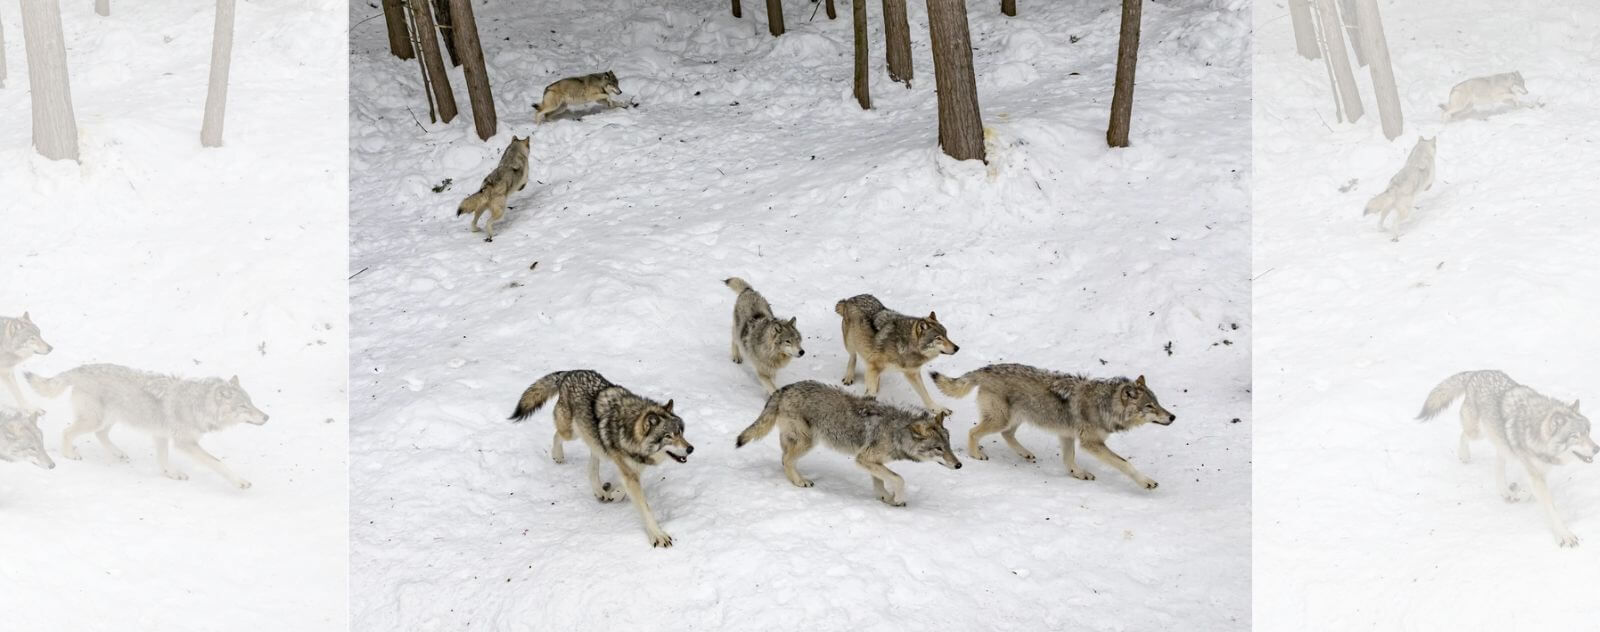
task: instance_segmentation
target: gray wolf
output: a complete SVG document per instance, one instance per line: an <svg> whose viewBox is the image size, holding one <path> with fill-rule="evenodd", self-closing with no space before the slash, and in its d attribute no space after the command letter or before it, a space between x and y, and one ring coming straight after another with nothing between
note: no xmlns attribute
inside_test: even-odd
<svg viewBox="0 0 1600 632"><path fill-rule="evenodd" d="M813 482L796 472L795 463L819 441L836 450L854 456L855 463L871 475L878 498L891 506L905 506L905 484L901 477L886 467L885 463L896 460L935 461L953 470L963 466L953 453L944 423L947 414L907 410L813 381L802 381L778 389L769 399L756 421L737 436L736 448L767 436L774 426L779 426L784 472L790 482L799 487L811 487Z"/></svg>
<svg viewBox="0 0 1600 632"><path fill-rule="evenodd" d="M1578 400L1567 404L1541 394L1512 380L1504 372L1488 370L1463 372L1448 377L1430 392L1418 417L1419 421L1431 419L1447 408L1457 399L1462 399L1460 413L1463 430L1459 442L1459 457L1464 464L1470 460L1469 441L1485 436L1496 449L1496 484L1505 501L1517 502L1526 498L1514 483L1508 485L1505 465L1508 459L1518 461L1528 473L1533 493L1543 508L1559 545L1574 548L1579 542L1556 512L1545 478L1548 468L1577 460L1591 464L1600 450L1590 433L1590 421L1580 413Z"/></svg>
<svg viewBox="0 0 1600 632"><path fill-rule="evenodd" d="M1465 114L1478 108L1497 105L1518 106L1517 96L1529 94L1519 71L1467 79L1457 84L1450 91L1448 103L1441 106L1444 111L1442 116L1445 121L1452 121L1460 118Z"/></svg>
<svg viewBox="0 0 1600 632"><path fill-rule="evenodd" d="M653 547L671 547L674 540L661 529L643 493L640 475L646 466L660 464L669 458L683 464L695 448L684 438L684 422L673 410L672 399L663 404L637 395L590 370L570 370L550 373L531 384L520 397L510 418L514 422L524 421L552 398L557 398L553 411L556 432L550 453L557 464L565 461L563 442L573 440L574 431L590 449L588 476L595 497L602 503L620 500L624 493L599 478L601 459L609 460L616 466L626 492L640 514Z"/></svg>
<svg viewBox="0 0 1600 632"><path fill-rule="evenodd" d="M1405 164L1391 179L1386 189L1367 203L1363 215L1380 214L1379 224L1380 228L1390 213L1395 213L1396 218L1391 225L1393 240L1398 240L1402 224L1413 207L1415 196L1430 188L1434 180L1434 168L1437 138L1419 138Z"/></svg>
<svg viewBox="0 0 1600 632"><path fill-rule="evenodd" d="M922 381L920 367L942 354L956 354L960 347L950 340L946 329L932 312L925 318L912 317L885 308L879 300L866 293L837 302L835 311L841 316L844 343L849 356L843 383L850 386L855 380L857 356L862 356L866 362L867 397L876 397L879 390L881 372L886 368L898 369L920 396L925 407L948 416L951 411L933 401Z"/></svg>
<svg viewBox="0 0 1600 632"><path fill-rule="evenodd" d="M37 424L37 420L44 412L39 410L20 410L0 405L0 461L10 462L26 460L44 469L53 469L55 465L46 452L42 432Z"/></svg>
<svg viewBox="0 0 1600 632"><path fill-rule="evenodd" d="M609 107L622 108L631 107L628 103L618 101L613 98L621 94L618 80L613 71L607 71L587 75L565 78L548 85L544 92L540 103L535 105L534 123L539 125L548 117L562 110L591 103L600 103Z"/></svg>
<svg viewBox="0 0 1600 632"><path fill-rule="evenodd" d="M977 369L959 377L949 377L934 371L931 376L936 386L946 395L958 398L967 396L974 388L978 389L979 423L969 433L967 453L975 460L988 459L979 443L984 436L998 432L1010 447L1025 460L1032 462L1036 459L1015 437L1016 429L1025 421L1058 435L1065 465L1072 476L1081 480L1095 480L1095 475L1077 465L1074 445L1080 442L1085 450L1148 489L1157 489L1158 483L1140 472L1105 445L1108 436L1148 423L1171 425L1177 417L1162 406L1142 375L1133 381L1123 377L1098 379L1049 371L1019 364L996 364Z"/></svg>
<svg viewBox="0 0 1600 632"><path fill-rule="evenodd" d="M529 138L514 137L504 152L498 165L484 180L479 190L465 198L458 207L457 217L472 212L471 232L477 232L479 218L487 211L490 216L485 224L486 242L493 242L493 223L505 217L508 194L525 189L528 178Z"/></svg>
<svg viewBox="0 0 1600 632"><path fill-rule="evenodd" d="M734 309L731 342L731 358L734 363L742 363L746 355L750 358L759 380L769 396L778 389L773 382L774 375L794 358L804 356L802 337L796 326L796 317L785 320L778 319L763 296L742 279L735 277L724 280L725 284L739 294Z"/></svg>
<svg viewBox="0 0 1600 632"><path fill-rule="evenodd" d="M30 407L16 380L14 372L15 367L33 355L47 355L53 350L52 346L45 342L38 327L26 312L20 318L0 317L0 380L3 380L16 406L25 409Z"/></svg>
<svg viewBox="0 0 1600 632"><path fill-rule="evenodd" d="M263 425L269 416L256 407L236 376L226 380L219 378L188 379L148 372L111 364L91 364L72 369L49 379L26 372L24 377L36 391L48 398L58 397L70 387L76 419L63 433L60 456L72 460L82 459L72 441L84 434L93 433L112 456L124 462L129 461L128 455L111 442L109 433L116 423L124 422L150 435L154 440L158 464L165 476L174 480L188 480L188 475L172 466L168 458L169 442L192 459L208 467L240 489L248 489L252 483L240 477L198 443L202 435L240 424Z"/></svg>

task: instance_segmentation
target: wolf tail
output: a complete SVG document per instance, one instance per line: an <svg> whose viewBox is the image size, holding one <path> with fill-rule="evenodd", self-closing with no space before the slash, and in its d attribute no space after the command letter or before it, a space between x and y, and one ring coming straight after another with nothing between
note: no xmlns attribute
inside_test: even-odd
<svg viewBox="0 0 1600 632"><path fill-rule="evenodd" d="M556 395L559 387L569 372L565 371L558 371L546 375L527 387L521 396L512 414L508 419L514 422L520 422L526 419L538 410L550 399Z"/></svg>
<svg viewBox="0 0 1600 632"><path fill-rule="evenodd" d="M50 379L28 372L24 372L24 378L35 391L48 398L59 397L68 387L72 386L72 372L68 371Z"/></svg>
<svg viewBox="0 0 1600 632"><path fill-rule="evenodd" d="M479 211L487 206L490 197L487 192L480 190L464 199L458 207L457 217L469 213Z"/></svg>
<svg viewBox="0 0 1600 632"><path fill-rule="evenodd" d="M1453 401L1464 396L1467 390L1467 384L1472 372L1462 372L1448 377L1430 392L1421 411L1417 417L1418 421L1431 419L1450 406Z"/></svg>
<svg viewBox="0 0 1600 632"><path fill-rule="evenodd" d="M1382 211L1386 207L1390 204L1393 197L1391 191L1387 190L1372 198L1365 206L1363 216L1368 215Z"/></svg>
<svg viewBox="0 0 1600 632"><path fill-rule="evenodd" d="M741 293L752 288L746 281L738 277L730 277L723 282L736 293Z"/></svg>
<svg viewBox="0 0 1600 632"><path fill-rule="evenodd" d="M777 421L781 398L784 392L781 388L769 398L763 410L755 421L738 435L736 442L736 448L761 439L771 432Z"/></svg>
<svg viewBox="0 0 1600 632"><path fill-rule="evenodd" d="M935 371L930 371L930 377L938 389L947 396L958 398L966 397L972 390L979 385L977 379L978 371L974 371L962 376L953 378Z"/></svg>

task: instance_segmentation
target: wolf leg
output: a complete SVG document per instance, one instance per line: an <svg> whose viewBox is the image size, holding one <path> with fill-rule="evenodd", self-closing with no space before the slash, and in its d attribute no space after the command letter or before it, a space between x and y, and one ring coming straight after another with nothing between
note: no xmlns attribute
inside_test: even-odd
<svg viewBox="0 0 1600 632"><path fill-rule="evenodd" d="M629 497L640 514L648 534L654 547L672 547L673 539L661 529L653 513L644 496L640 482L638 472L629 465L620 461L616 463Z"/></svg>
<svg viewBox="0 0 1600 632"><path fill-rule="evenodd" d="M769 396L776 392L777 388L772 378L772 376L758 372L757 376L759 381L763 386L766 392Z"/></svg>
<svg viewBox="0 0 1600 632"><path fill-rule="evenodd" d="M985 436L1004 430L1009 416L1003 401L998 401L980 390L978 405L980 420L969 432L967 450L970 457L976 460L987 460L988 458L980 443Z"/></svg>
<svg viewBox="0 0 1600 632"><path fill-rule="evenodd" d="M1524 460L1524 464L1529 473L1531 486L1534 494L1539 500L1545 512L1558 543L1562 547L1577 547L1580 541L1566 526L1554 508L1553 501L1544 479L1543 472Z"/></svg>
<svg viewBox="0 0 1600 632"><path fill-rule="evenodd" d="M740 346L740 342L738 334L738 323L736 319L733 327L730 342L730 358L733 363L738 364L743 362Z"/></svg>
<svg viewBox="0 0 1600 632"><path fill-rule="evenodd" d="M3 379L10 394L19 410L27 410L31 408L15 378L12 368L8 367L0 372L0 379Z"/></svg>
<svg viewBox="0 0 1600 632"><path fill-rule="evenodd" d="M251 483L236 474L221 461L203 449L198 443L196 439L190 438L176 438L175 442L178 448L193 459L211 469L228 480L237 487L241 489L247 489L251 488Z"/></svg>
<svg viewBox="0 0 1600 632"><path fill-rule="evenodd" d="M169 457L169 448L170 438L166 436L155 436L154 440L156 451L157 462L163 473L167 477L173 480L188 480L188 475L172 466Z"/></svg>
<svg viewBox="0 0 1600 632"><path fill-rule="evenodd" d="M111 424L106 424L95 432L96 436L109 453L122 462L130 462L130 457L126 452L118 448L111 440L109 434L111 428Z"/></svg>
<svg viewBox="0 0 1600 632"><path fill-rule="evenodd" d="M565 462L564 447L564 442L573 439L572 430L571 413L563 401L558 403L553 412L555 431L552 443L551 455L554 462L560 464Z"/></svg>
<svg viewBox="0 0 1600 632"><path fill-rule="evenodd" d="M846 371L842 381L845 386L853 385L857 369L857 354L852 351L848 351L848 359Z"/></svg>
<svg viewBox="0 0 1600 632"><path fill-rule="evenodd" d="M920 372L920 368L904 369L902 373L914 389L919 395L924 403L925 407L936 414L941 414L948 415L952 413L951 410L935 402L927 390L924 383Z"/></svg>
<svg viewBox="0 0 1600 632"><path fill-rule="evenodd" d="M810 451L813 446L813 438L802 433L790 431L788 428L789 424L785 423L780 435L780 442L782 449L782 462L785 474L789 481L797 487L808 488L814 485L813 481L800 474L796 468L797 461L803 456Z"/></svg>
<svg viewBox="0 0 1600 632"><path fill-rule="evenodd" d="M904 479L880 463L865 460L861 457L857 457L856 463L868 472L877 482L875 488L881 501L892 506L899 507L905 506L904 495Z"/></svg>
<svg viewBox="0 0 1600 632"><path fill-rule="evenodd" d="M602 482L600 475L600 468L601 462L599 458L600 452L593 449L591 445L591 455L589 460L588 475L592 490L597 500L603 503L617 501L623 498L623 490L616 489L609 483Z"/></svg>
<svg viewBox="0 0 1600 632"><path fill-rule="evenodd" d="M1080 468L1076 461L1076 450L1077 436L1072 434L1064 434L1059 437L1064 462L1071 476L1081 480L1091 481L1095 480L1095 475L1085 469Z"/></svg>
<svg viewBox="0 0 1600 632"><path fill-rule="evenodd" d="M1085 450L1101 461L1112 466L1140 484L1147 489L1157 489L1158 483L1141 473L1122 457L1113 452L1100 440L1086 440L1083 446Z"/></svg>
<svg viewBox="0 0 1600 632"><path fill-rule="evenodd" d="M76 420L63 431L61 450L61 455L65 458L72 460L81 460L81 455L73 443L80 436L95 432L100 429L102 422L99 411L86 406L78 406Z"/></svg>
<svg viewBox="0 0 1600 632"><path fill-rule="evenodd" d="M485 242L492 242L494 235L494 222L504 214L503 208L504 200L502 199L498 201L491 200L488 216L485 221L485 231L486 235Z"/></svg>
<svg viewBox="0 0 1600 632"><path fill-rule="evenodd" d="M866 387L866 396L872 398L876 398L880 388L881 374L882 368L874 365L869 358L865 371Z"/></svg>
<svg viewBox="0 0 1600 632"><path fill-rule="evenodd" d="M1515 503L1527 499L1515 483L1508 483L1506 468L1507 461L1503 452L1497 451L1495 469L1497 488L1506 502Z"/></svg>

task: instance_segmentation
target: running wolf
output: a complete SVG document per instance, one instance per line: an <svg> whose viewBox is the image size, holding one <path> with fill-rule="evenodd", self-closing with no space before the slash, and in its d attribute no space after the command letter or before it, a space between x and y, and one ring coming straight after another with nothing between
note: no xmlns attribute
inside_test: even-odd
<svg viewBox="0 0 1600 632"><path fill-rule="evenodd" d="M534 123L539 125L548 117L562 110L591 103L600 103L609 107L624 108L632 107L627 103L617 101L613 98L621 94L618 80L613 71L611 71L561 79L547 86L540 103L535 105Z"/></svg>
<svg viewBox="0 0 1600 632"><path fill-rule="evenodd" d="M1063 459L1070 475L1081 480L1095 480L1095 475L1077 465L1074 444L1081 442L1085 450L1103 462L1114 467L1147 489L1156 489L1159 483L1141 473L1122 457L1111 451L1105 442L1110 435L1148 423L1171 425L1176 416L1164 409L1142 375L1134 380L1122 378L1097 379L1049 371L1018 364L997 364L984 367L955 378L933 372L931 376L936 386L946 395L959 398L978 388L979 423L969 432L968 453L973 459L988 459L979 443L984 436L998 432L1010 447L1027 461L1034 462L1035 456L1017 441L1014 433L1024 420L1059 436Z"/></svg>
<svg viewBox="0 0 1600 632"><path fill-rule="evenodd" d="M26 379L33 388L46 397L54 399L70 388L77 419L62 433L61 456L71 460L82 459L72 441L84 434L93 433L112 456L126 463L130 457L110 441L109 432L117 422L125 422L149 434L154 440L158 464L167 478L187 481L188 475L172 466L168 459L169 442L199 463L208 467L242 490L252 485L199 445L202 435L242 423L261 425L267 422L269 416L255 406L235 375L227 381L220 378L188 379L148 372L110 364L93 364L77 367L50 379L25 372Z"/></svg>
<svg viewBox="0 0 1600 632"><path fill-rule="evenodd" d="M960 348L948 338L947 330L931 311L926 318L911 317L885 308L879 300L866 293L837 302L836 311L842 318L843 340L849 356L843 383L850 386L854 381L858 354L866 359L867 397L876 397L879 390L881 372L886 368L895 368L902 373L930 410L949 415L949 409L934 402L922 381L920 367L942 354L956 354Z"/></svg>
<svg viewBox="0 0 1600 632"><path fill-rule="evenodd" d="M1498 105L1514 106L1518 105L1517 97L1528 94L1521 72L1510 72L1465 80L1455 85L1450 91L1448 103L1440 106L1444 111L1442 116L1445 121L1452 121L1460 118L1467 112L1484 107Z"/></svg>
<svg viewBox="0 0 1600 632"><path fill-rule="evenodd" d="M484 242L493 242L493 223L503 218L506 212L507 199L510 193L524 190L528 179L529 137L520 138L514 137L504 152L498 165L484 180L479 190L465 198L458 208L458 217L468 213L472 214L471 232L479 232L478 222L481 215L488 211L490 216L485 225L486 237Z"/></svg>
<svg viewBox="0 0 1600 632"><path fill-rule="evenodd" d="M771 395L757 420L737 437L736 448L767 436L776 424L779 428L784 472L790 482L799 487L810 487L814 484L795 470L796 461L810 450L818 439L837 451L854 455L856 464L871 474L878 499L892 506L905 506L905 485L903 479L885 466L886 462L898 460L935 461L953 470L963 466L953 453L944 424L947 413L913 412L814 381L803 381L785 386Z"/></svg>
<svg viewBox="0 0 1600 632"><path fill-rule="evenodd" d="M14 368L33 355L47 355L53 350L52 346L45 342L38 327L26 312L20 318L0 317L0 375L17 407L27 409L29 405L16 381Z"/></svg>
<svg viewBox="0 0 1600 632"><path fill-rule="evenodd" d="M45 450L42 432L37 424L38 419L44 411L34 410L22 411L0 405L0 460L5 462L27 460L44 469L53 469L55 465Z"/></svg>
<svg viewBox="0 0 1600 632"><path fill-rule="evenodd" d="M1434 180L1434 168L1437 138L1419 138L1405 164L1391 179L1387 188L1367 203L1363 215L1380 214L1379 224L1380 228L1392 211L1396 217L1390 228L1394 241L1398 240L1402 224L1413 207L1415 195L1431 188Z"/></svg>
<svg viewBox="0 0 1600 632"><path fill-rule="evenodd" d="M654 547L671 547L674 540L660 528L644 496L640 476L645 466L659 464L669 458L683 464L695 448L685 440L683 420L673 412L673 401L662 404L637 395L590 370L555 371L537 380L524 391L509 419L518 422L525 420L552 398L557 398L553 413L556 430L550 454L557 464L565 461L563 442L573 440L574 431L590 449L588 476L595 497L602 503L623 499L624 492L600 480L601 458L610 460L617 468L628 496L639 512Z"/></svg>
<svg viewBox="0 0 1600 632"><path fill-rule="evenodd" d="M1533 493L1543 508L1559 545L1563 547L1577 547L1579 539L1570 532L1556 511L1544 477L1549 468L1569 462L1574 458L1591 464L1600 450L1590 434L1590 421L1579 412L1579 402L1575 400L1569 405L1518 384L1501 371L1465 371L1448 377L1430 392L1417 419L1432 419L1459 398L1463 400L1460 411L1463 430L1459 442L1459 457L1464 464L1470 460L1469 441L1485 436L1496 449L1496 483L1504 500L1516 503L1526 498L1514 483L1508 483L1505 466L1508 459L1517 460L1528 473Z"/></svg>
<svg viewBox="0 0 1600 632"><path fill-rule="evenodd" d="M750 356L759 380L769 396L778 389L772 381L777 372L788 364L793 358L806 355L802 345L802 337L796 326L796 317L785 320L778 319L763 296L742 279L735 277L724 280L725 284L738 293L733 315L731 346L731 358L734 363L742 363L745 356Z"/></svg>

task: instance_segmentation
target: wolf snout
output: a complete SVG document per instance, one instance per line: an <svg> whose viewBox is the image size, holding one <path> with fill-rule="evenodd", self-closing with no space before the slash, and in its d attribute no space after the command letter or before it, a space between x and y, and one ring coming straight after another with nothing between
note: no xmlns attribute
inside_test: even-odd
<svg viewBox="0 0 1600 632"><path fill-rule="evenodd" d="M690 445L686 445L685 453L688 454L692 454L695 450L694 446Z"/></svg>
<svg viewBox="0 0 1600 632"><path fill-rule="evenodd" d="M802 349L801 349L797 351L796 356L799 357L804 357L805 353L806 352Z"/></svg>

